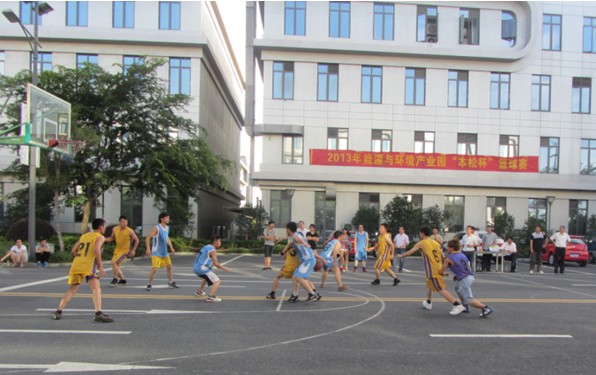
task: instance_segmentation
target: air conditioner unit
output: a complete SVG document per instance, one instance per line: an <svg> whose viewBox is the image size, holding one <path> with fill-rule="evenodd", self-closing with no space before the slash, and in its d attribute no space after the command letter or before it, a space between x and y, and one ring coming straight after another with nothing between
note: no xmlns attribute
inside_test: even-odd
<svg viewBox="0 0 596 375"><path fill-rule="evenodd" d="M426 36L429 37L433 36L436 37L438 33L438 29L436 21L436 19L432 20L435 22L431 22L431 19L429 19L426 26Z"/></svg>

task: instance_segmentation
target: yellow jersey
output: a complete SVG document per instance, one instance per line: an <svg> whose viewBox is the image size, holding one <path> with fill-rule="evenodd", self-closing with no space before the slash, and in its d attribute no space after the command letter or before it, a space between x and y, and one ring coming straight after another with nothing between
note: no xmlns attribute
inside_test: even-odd
<svg viewBox="0 0 596 375"><path fill-rule="evenodd" d="M387 239L388 235L386 234L384 235L380 235L378 239L378 245L377 260L374 267L382 272L392 267L392 256L390 247L388 246Z"/></svg>
<svg viewBox="0 0 596 375"><path fill-rule="evenodd" d="M113 228L115 244L115 249L114 254L128 253L130 251L131 237L131 229L128 227L122 229L118 226Z"/></svg>
<svg viewBox="0 0 596 375"><path fill-rule="evenodd" d="M428 279L435 278L439 278L443 276L439 272L442 267L443 259L443 254L440 246L438 242L430 238L426 238L420 241L422 253L423 260L426 272L426 278Z"/></svg>
<svg viewBox="0 0 596 375"><path fill-rule="evenodd" d="M77 253L73 261L70 271L71 274L94 274L96 271L96 266L95 259L96 261L95 246L98 238L102 236L102 234L95 232L90 232L81 236Z"/></svg>

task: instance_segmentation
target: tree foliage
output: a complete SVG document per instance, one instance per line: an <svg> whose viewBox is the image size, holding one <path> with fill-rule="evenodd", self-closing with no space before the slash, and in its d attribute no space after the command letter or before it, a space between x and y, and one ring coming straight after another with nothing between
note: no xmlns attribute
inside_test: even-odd
<svg viewBox="0 0 596 375"><path fill-rule="evenodd" d="M421 210L414 205L406 197L398 195L389 202L382 211L382 217L388 225L391 232L396 234L399 227L403 226L406 232L412 236L418 233L421 221Z"/></svg>
<svg viewBox="0 0 596 375"><path fill-rule="evenodd" d="M436 227L440 230L442 230L445 220L445 216L443 210L437 205L435 205L430 207L424 208L421 215L421 226L426 225L432 228Z"/></svg>
<svg viewBox="0 0 596 375"><path fill-rule="evenodd" d="M525 222L524 227L524 231L528 238L535 230L536 226L540 226L541 227L543 232L548 232L545 221L539 218L535 217L528 217L528 218Z"/></svg>
<svg viewBox="0 0 596 375"><path fill-rule="evenodd" d="M4 202L5 208L3 220L2 231L5 233L7 229L19 220L28 217L28 209L29 205L28 194L28 188L24 188L8 194L4 197ZM50 222L52 218L52 204L53 194L50 188L45 184L37 184L36 189L36 217Z"/></svg>
<svg viewBox="0 0 596 375"><path fill-rule="evenodd" d="M259 236L263 234L263 229L267 222L269 216L265 209L260 205L254 206L248 202L244 207L242 207L240 215L236 218L235 222L238 228L237 238L248 240L255 240Z"/></svg>
<svg viewBox="0 0 596 375"><path fill-rule="evenodd" d="M515 228L515 218L511 215L504 211L503 212L499 212L495 214L494 219L494 230L501 238L505 239L510 236L512 236Z"/></svg>
<svg viewBox="0 0 596 375"><path fill-rule="evenodd" d="M372 236L378 229L380 218L380 214L378 210L374 207L366 206L361 206L356 212L351 222L356 231L358 227L361 223L364 227L364 230L368 232Z"/></svg>

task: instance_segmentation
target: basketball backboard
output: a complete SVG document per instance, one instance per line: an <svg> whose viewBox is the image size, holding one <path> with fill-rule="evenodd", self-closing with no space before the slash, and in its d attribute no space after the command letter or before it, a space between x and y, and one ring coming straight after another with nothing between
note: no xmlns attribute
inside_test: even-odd
<svg viewBox="0 0 596 375"><path fill-rule="evenodd" d="M29 136L27 140L27 145L43 148L51 148L53 151L66 154L71 154L71 143L69 142L71 138L71 104L35 86L28 84L27 91L27 117L24 122L30 124L29 129Z"/></svg>

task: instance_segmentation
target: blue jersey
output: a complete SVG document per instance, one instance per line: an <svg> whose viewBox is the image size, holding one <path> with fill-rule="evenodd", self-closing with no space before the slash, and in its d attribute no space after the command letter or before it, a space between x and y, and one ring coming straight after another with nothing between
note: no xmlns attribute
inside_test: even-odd
<svg viewBox="0 0 596 375"><path fill-rule="evenodd" d="M459 252L455 253L450 253L447 257L454 263L450 265L450 270L454 273L455 277L458 281L462 280L468 276L473 275L468 258L463 254Z"/></svg>
<svg viewBox="0 0 596 375"><path fill-rule="evenodd" d="M315 259L313 250L311 249L309 245L307 245L300 243L300 244L294 239L298 238L299 238L306 242L306 240L303 235L295 234L292 244L301 262L309 261Z"/></svg>
<svg viewBox="0 0 596 375"><path fill-rule="evenodd" d="M367 242L366 240L367 236L367 232L365 231L360 234L360 232L356 232L357 248L356 250L359 251L366 251L366 246Z"/></svg>
<svg viewBox="0 0 596 375"><path fill-rule="evenodd" d="M213 267L213 262L210 256L210 252L216 251L215 247L211 245L205 245L199 252L195 260L193 268L194 272L199 275L204 274L210 271Z"/></svg>
<svg viewBox="0 0 596 375"><path fill-rule="evenodd" d="M164 227L163 229L162 225L157 225L158 234L152 238L153 243L152 244L152 256L156 256L159 257L164 258L168 256L168 246L169 230L169 226Z"/></svg>
<svg viewBox="0 0 596 375"><path fill-rule="evenodd" d="M335 240L330 241L325 247L321 255L321 257L325 259L325 260L329 260L332 259L333 250L335 246L339 241L337 239L333 239Z"/></svg>

